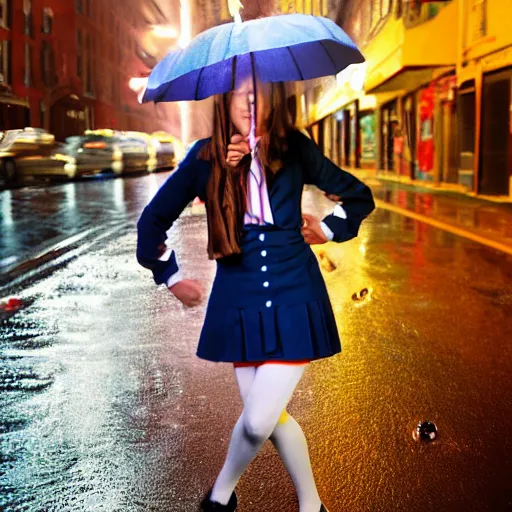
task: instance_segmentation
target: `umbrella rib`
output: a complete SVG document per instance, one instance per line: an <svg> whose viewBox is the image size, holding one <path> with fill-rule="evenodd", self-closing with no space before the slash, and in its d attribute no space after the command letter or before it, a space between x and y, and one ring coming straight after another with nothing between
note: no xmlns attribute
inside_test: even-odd
<svg viewBox="0 0 512 512"><path fill-rule="evenodd" d="M326 23L322 23L319 19L316 19L317 23L318 23L323 27L321 28L327 29L327 30L334 39L335 40L337 40L338 39L331 29ZM316 18L318 17L313 17Z"/></svg>
<svg viewBox="0 0 512 512"><path fill-rule="evenodd" d="M319 42L321 46L324 50L332 64L334 69L334 75L336 72L336 65L328 50L325 46L323 41L319 41Z"/></svg>
<svg viewBox="0 0 512 512"><path fill-rule="evenodd" d="M202 67L200 70L196 85L195 93L194 98L196 100L198 100L198 94L199 86L202 74L205 67Z"/></svg>
<svg viewBox="0 0 512 512"><path fill-rule="evenodd" d="M237 59L237 55L235 55L233 56L232 65L232 78L231 89L234 90L236 86L236 75Z"/></svg>
<svg viewBox="0 0 512 512"><path fill-rule="evenodd" d="M301 79L301 80L305 80L305 79L302 72L294 55L290 47L288 46L286 47L291 56L294 63L300 75Z"/></svg>

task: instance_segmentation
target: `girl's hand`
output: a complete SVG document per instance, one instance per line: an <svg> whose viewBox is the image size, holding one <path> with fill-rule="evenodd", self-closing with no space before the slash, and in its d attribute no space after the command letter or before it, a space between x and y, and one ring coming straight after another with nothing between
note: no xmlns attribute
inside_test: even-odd
<svg viewBox="0 0 512 512"><path fill-rule="evenodd" d="M176 283L172 286L169 289L178 300L188 307L193 307L199 305L203 300L205 293L203 285L199 281L186 279Z"/></svg>
<svg viewBox="0 0 512 512"><path fill-rule="evenodd" d="M302 214L303 220L302 233L306 243L310 245L323 244L329 242L325 235L320 225L320 220L312 215L308 214Z"/></svg>
<svg viewBox="0 0 512 512"><path fill-rule="evenodd" d="M231 142L228 146L228 151L226 159L227 162L230 166L235 167L238 165L244 156L250 153L250 149L249 144L243 136L239 134L234 134L231 139Z"/></svg>

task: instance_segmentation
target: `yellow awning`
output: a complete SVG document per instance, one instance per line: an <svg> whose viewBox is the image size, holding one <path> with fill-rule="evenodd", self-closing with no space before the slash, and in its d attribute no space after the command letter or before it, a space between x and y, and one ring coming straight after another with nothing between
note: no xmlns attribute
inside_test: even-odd
<svg viewBox="0 0 512 512"><path fill-rule="evenodd" d="M441 75L451 72L455 70L455 66L449 66L439 67L424 67L416 68L414 67L404 68L380 84L366 91L367 93L378 94L386 93L396 91L412 91L422 86L427 84Z"/></svg>

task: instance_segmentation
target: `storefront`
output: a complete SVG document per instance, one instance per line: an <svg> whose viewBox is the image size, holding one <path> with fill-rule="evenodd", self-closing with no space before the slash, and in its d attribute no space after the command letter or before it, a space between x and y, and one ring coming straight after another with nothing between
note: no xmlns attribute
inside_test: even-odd
<svg viewBox="0 0 512 512"><path fill-rule="evenodd" d="M511 68L484 75L483 80L482 100L481 147L481 166L479 176L479 190L480 194L497 195L510 195L512 191L512 143L511 139L512 127L510 118L512 110L512 68Z"/></svg>
<svg viewBox="0 0 512 512"><path fill-rule="evenodd" d="M436 107L438 118L436 124L439 130L439 136L435 138L438 147L437 158L437 165L439 169L439 177L441 182L449 184L457 184L462 185L466 184L460 179L460 139L459 126L458 107L456 99L456 89L457 83L455 75L451 75L438 80L435 85L436 95Z"/></svg>
<svg viewBox="0 0 512 512"><path fill-rule="evenodd" d="M54 134L57 141L64 141L67 137L75 135L82 135L86 129L90 127L90 108L81 102L78 96L71 94L63 97L56 101L52 106L50 110L50 132Z"/></svg>
<svg viewBox="0 0 512 512"><path fill-rule="evenodd" d="M459 183L465 186L469 190L475 190L475 148L476 126L476 90L474 80L470 80L460 85L457 95L457 103L459 134Z"/></svg>
<svg viewBox="0 0 512 512"><path fill-rule="evenodd" d="M30 110L28 101L11 94L7 90L4 94L0 89L0 131L3 131L15 129L22 129L30 126Z"/></svg>
<svg viewBox="0 0 512 512"><path fill-rule="evenodd" d="M376 116L374 111L366 111L360 113L360 118L359 122L361 147L360 154L360 165L362 169L372 168L376 168L377 162L376 123Z"/></svg>
<svg viewBox="0 0 512 512"><path fill-rule="evenodd" d="M403 156L403 132L399 127L397 104L397 100L394 100L381 107L381 153L380 158L382 170L396 172L400 167L400 162Z"/></svg>
<svg viewBox="0 0 512 512"><path fill-rule="evenodd" d="M432 83L428 87L422 88L416 93L417 109L416 122L417 126L416 149L416 160L417 162L415 178L424 181L435 181L434 164L435 152L434 133L435 95L435 89Z"/></svg>

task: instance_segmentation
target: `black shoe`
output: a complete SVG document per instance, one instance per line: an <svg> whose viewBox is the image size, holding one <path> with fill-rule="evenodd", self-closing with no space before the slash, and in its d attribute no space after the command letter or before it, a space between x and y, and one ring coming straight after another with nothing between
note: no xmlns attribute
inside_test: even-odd
<svg viewBox="0 0 512 512"><path fill-rule="evenodd" d="M322 503L320 509L320 511L318 512L328 512L326 508Z"/></svg>
<svg viewBox="0 0 512 512"><path fill-rule="evenodd" d="M202 501L200 505L200 511L207 512L234 512L237 507L237 495L233 492L227 505L223 505L217 502L210 501L210 497L213 489L210 489Z"/></svg>

